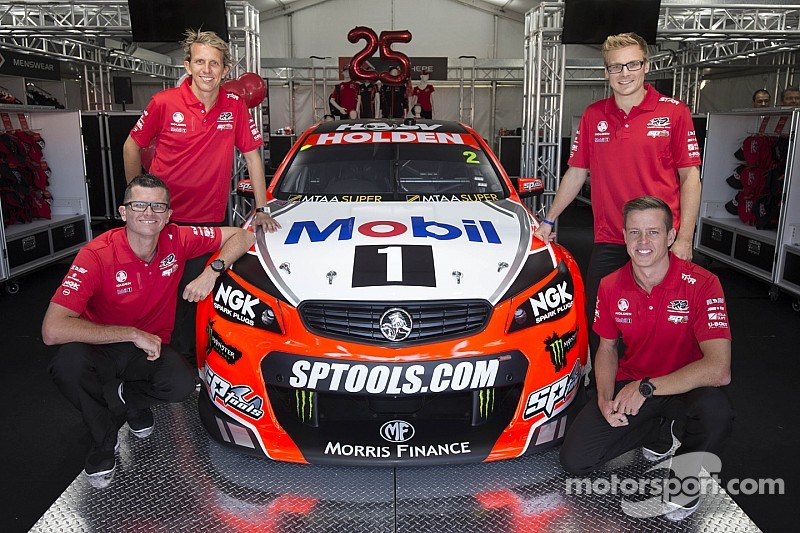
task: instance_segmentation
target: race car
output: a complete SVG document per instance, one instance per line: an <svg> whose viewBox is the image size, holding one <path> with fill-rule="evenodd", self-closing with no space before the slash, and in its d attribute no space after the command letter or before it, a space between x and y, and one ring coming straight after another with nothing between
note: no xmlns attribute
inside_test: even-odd
<svg viewBox="0 0 800 533"><path fill-rule="evenodd" d="M478 462L517 457L559 443L579 406L588 351L583 284L574 256L558 244L543 242L533 235L539 223L520 198L542 192L541 179L509 179L487 144L472 128L460 123L435 120L345 120L314 125L299 138L268 186L268 208L282 228L273 233L257 232L257 244L218 278L212 294L197 306L198 369L204 386L198 401L201 420L213 439L245 452L287 462L386 466Z"/></svg>

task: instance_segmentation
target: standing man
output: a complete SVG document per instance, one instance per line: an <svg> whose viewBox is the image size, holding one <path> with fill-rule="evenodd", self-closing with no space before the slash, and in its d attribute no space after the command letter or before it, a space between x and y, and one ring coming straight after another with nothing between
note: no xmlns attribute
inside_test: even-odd
<svg viewBox="0 0 800 533"><path fill-rule="evenodd" d="M182 298L196 303L210 293L218 276L254 244L254 233L239 228L183 227L168 223L171 214L169 190L156 176L145 174L131 180L118 211L126 226L111 230L95 238L80 250L66 277L51 300L42 324L42 337L46 345L62 344L50 365L50 373L62 393L80 412L94 444L85 462L85 472L94 486L104 487L112 480L115 464L115 452L118 448L116 415L125 414L130 431L139 438L149 437L155 422L149 406L158 403L183 401L194 389L195 372L178 353L168 346L173 325L178 285L187 259L222 249L218 258L184 289Z"/></svg>
<svg viewBox="0 0 800 533"><path fill-rule="evenodd" d="M589 402L578 415L567 433L560 455L562 466L572 475L583 475L631 449L644 445L647 460L658 461L667 457L673 446L672 428L681 442L673 462L681 455L683 480L697 477L703 464L700 452L719 453L731 431L734 413L722 386L730 384L731 339L724 296L718 278L704 269L669 252L677 233L673 227L672 210L663 200L645 195L627 202L623 209L625 243L631 262L601 280L593 329L602 337L596 357L597 400ZM679 520L697 510L700 495L677 493L666 495L666 518ZM620 337L627 349L621 359L617 349Z"/></svg>
<svg viewBox="0 0 800 533"><path fill-rule="evenodd" d="M789 86L784 89L781 94L781 106L797 107L800 106L800 89L796 86Z"/></svg>
<svg viewBox="0 0 800 533"><path fill-rule="evenodd" d="M770 96L769 92L765 89L760 89L755 91L752 97L753 108L761 108L770 107Z"/></svg>
<svg viewBox="0 0 800 533"><path fill-rule="evenodd" d="M226 224L226 211L231 188L234 146L244 155L254 193L256 212L253 224L274 232L280 225L270 217L266 201L266 185L263 164L259 150L263 143L262 137L243 100L220 86L230 69L231 59L227 44L213 32L187 30L183 43L185 59L184 64L188 76L179 87L161 91L154 96L130 134L123 147L126 178L129 182L141 172L141 150L155 140L155 152L149 172L161 177L170 189L174 209L173 222L179 225L221 226ZM177 350L194 358L195 305L180 299L178 305L173 344ZM201 272L209 256L205 255L187 264L179 291Z"/></svg>
<svg viewBox="0 0 800 533"><path fill-rule="evenodd" d="M602 47L606 76L613 94L610 98L595 102L585 110L572 146L568 169L563 177L552 205L535 234L544 241L555 239L554 221L575 198L590 174L592 207L594 218L594 244L586 279L586 314L591 324L600 279L628 262L623 233L622 205L629 200L646 194L664 199L671 208L676 223L677 236L670 250L679 258L691 261L693 236L700 203L700 154L689 107L678 100L662 95L643 81L649 68L646 42L634 32L608 36ZM599 340L596 334L590 331L590 348L593 363Z"/></svg>

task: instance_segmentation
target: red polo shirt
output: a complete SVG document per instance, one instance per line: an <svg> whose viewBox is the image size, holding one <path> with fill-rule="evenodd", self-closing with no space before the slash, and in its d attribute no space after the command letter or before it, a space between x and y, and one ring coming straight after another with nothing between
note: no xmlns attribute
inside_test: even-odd
<svg viewBox="0 0 800 533"><path fill-rule="evenodd" d="M595 242L624 244L622 206L629 200L646 194L661 198L671 207L677 230L680 223L680 179L676 169L700 165L700 153L689 108L680 101L662 95L649 85L645 85L646 93L644 100L627 114L618 107L613 97L595 102L585 110L574 139L568 165L590 170L591 196L593 206Z"/></svg>
<svg viewBox="0 0 800 533"><path fill-rule="evenodd" d="M191 79L187 78L179 87L162 91L154 96L130 134L139 147L147 147L152 139L156 138L156 151L149 171L163 180L169 186L173 211L172 220L184 223L218 223L224 220L231 184L233 166L234 146L245 154L263 145L261 134L240 97L221 88L217 101L208 112L191 91Z"/></svg>
<svg viewBox="0 0 800 533"><path fill-rule="evenodd" d="M425 88L415 87L412 92L412 96L417 96L417 102L421 107L422 110L427 111L432 111L432 107L431 98L434 91L433 85L427 84Z"/></svg>
<svg viewBox="0 0 800 533"><path fill-rule="evenodd" d="M670 266L664 280L648 294L634 281L630 262L600 281L593 329L600 336L607 339L615 339L621 334L626 348L624 357L620 359L616 380L639 379L666 375L694 361L701 359L703 355L699 345L702 341L719 338L731 339L724 296L718 277L697 265L678 258L670 252Z"/></svg>
<svg viewBox="0 0 800 533"><path fill-rule="evenodd" d="M220 249L221 233L218 227L184 227L168 224L160 234L156 254L149 264L135 256L129 244L125 227L112 229L92 240L79 251L68 273L50 301L80 314L81 318L100 325L132 326L160 337L165 344L169 342L174 324L178 285L187 260Z"/></svg>
<svg viewBox="0 0 800 533"><path fill-rule="evenodd" d="M352 81L348 82L342 82L335 88L334 98L339 105L345 109L345 113L349 113L350 110L356 110L359 93L359 83Z"/></svg>

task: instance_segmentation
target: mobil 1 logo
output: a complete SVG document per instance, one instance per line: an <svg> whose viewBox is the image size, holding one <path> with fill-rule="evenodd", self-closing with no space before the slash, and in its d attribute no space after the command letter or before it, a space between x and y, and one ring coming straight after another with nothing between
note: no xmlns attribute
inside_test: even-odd
<svg viewBox="0 0 800 533"><path fill-rule="evenodd" d="M396 285L434 287L436 283L432 247L427 245L367 245L355 247L354 263L352 279L352 287L362 287Z"/></svg>

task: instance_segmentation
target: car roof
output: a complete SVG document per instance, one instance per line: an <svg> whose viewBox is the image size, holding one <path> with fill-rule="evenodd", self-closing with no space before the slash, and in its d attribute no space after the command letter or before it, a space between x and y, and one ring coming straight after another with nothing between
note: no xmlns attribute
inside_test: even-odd
<svg viewBox="0 0 800 533"><path fill-rule="evenodd" d="M401 131L414 131L418 130L431 131L435 131L439 133L455 133L472 134L472 132L466 129L463 124L454 121L434 120L429 120L425 119L415 120L413 124L404 124L404 120L400 119L354 119L350 120L337 120L319 123L310 133L329 133L343 130L339 129L344 125L352 125L354 130L370 129L374 129L378 131L396 130Z"/></svg>

